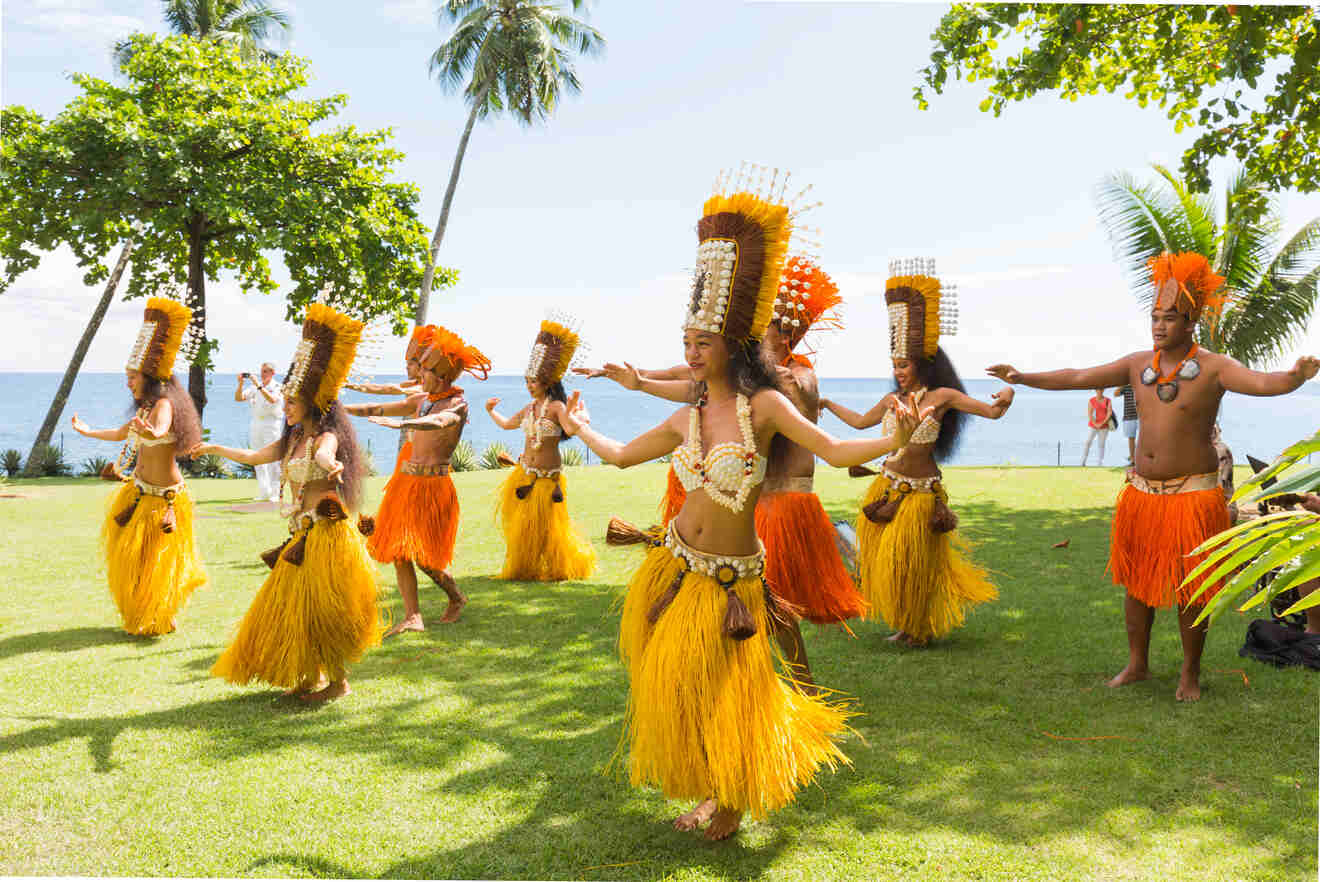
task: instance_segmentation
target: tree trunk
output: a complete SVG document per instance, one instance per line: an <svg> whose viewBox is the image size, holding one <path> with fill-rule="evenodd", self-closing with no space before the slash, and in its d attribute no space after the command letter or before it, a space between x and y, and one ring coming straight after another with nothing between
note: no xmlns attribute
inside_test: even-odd
<svg viewBox="0 0 1320 882"><path fill-rule="evenodd" d="M415 324L420 325L425 323L429 306L429 298L433 282L436 262L445 231L461 168L467 145L480 108L484 105L490 87L488 85L473 105L459 143L437 225L431 244L415 314Z"/></svg>
<svg viewBox="0 0 1320 882"><path fill-rule="evenodd" d="M38 462L37 452L49 443L90 345L102 322L128 264L135 242L130 238L124 244L117 261L108 279L101 298L92 315L73 354L28 457L24 475L35 478Z"/></svg>
<svg viewBox="0 0 1320 882"><path fill-rule="evenodd" d="M206 388L206 370L204 364L209 356L205 331L205 292L204 251L205 241L203 237L204 218L195 215L189 224L189 263L187 304L194 312L191 324L194 328L198 346L197 351L204 356L189 366L188 392L193 401L200 421L207 403Z"/></svg>

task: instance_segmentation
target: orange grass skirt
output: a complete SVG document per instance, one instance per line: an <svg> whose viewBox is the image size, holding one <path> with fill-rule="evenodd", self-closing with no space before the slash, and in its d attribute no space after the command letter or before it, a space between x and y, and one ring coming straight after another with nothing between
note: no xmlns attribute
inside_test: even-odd
<svg viewBox="0 0 1320 882"><path fill-rule="evenodd" d="M392 475L397 475L404 464L410 460L413 450L413 445L410 437L404 441L400 447L399 452L396 458L396 463Z"/></svg>
<svg viewBox="0 0 1320 882"><path fill-rule="evenodd" d="M1174 494L1150 494L1126 484L1119 494L1113 519L1108 569L1114 584L1123 585L1128 593L1150 607L1167 608L1174 604L1204 606L1221 587L1222 583L1213 585L1193 602L1190 598L1204 581L1204 577L1185 587L1179 587L1186 575L1204 559L1204 555L1189 557L1190 552L1211 537L1230 527L1230 518L1223 491L1217 488Z"/></svg>
<svg viewBox="0 0 1320 882"><path fill-rule="evenodd" d="M834 527L815 493L802 492L778 492L762 496L755 510L756 531L766 548L765 578L773 594L802 611L803 618L817 624L834 624L865 614L867 606L846 568L837 548Z"/></svg>
<svg viewBox="0 0 1320 882"><path fill-rule="evenodd" d="M386 486L380 508L375 517L375 528L367 543L371 556L381 563L411 561L429 570L440 571L447 569L452 562L460 513L456 491L449 475L425 476L396 473Z"/></svg>
<svg viewBox="0 0 1320 882"><path fill-rule="evenodd" d="M671 463L668 470L666 492L662 499L659 507L663 523L666 525L676 517L683 505L686 498L686 492L676 475Z"/></svg>

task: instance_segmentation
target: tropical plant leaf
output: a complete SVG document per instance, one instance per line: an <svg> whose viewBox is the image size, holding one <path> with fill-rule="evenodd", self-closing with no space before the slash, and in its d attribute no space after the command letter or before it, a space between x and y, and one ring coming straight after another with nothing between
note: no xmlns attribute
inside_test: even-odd
<svg viewBox="0 0 1320 882"><path fill-rule="evenodd" d="M1180 207L1157 185L1140 183L1125 172L1104 177L1095 190L1100 222L1108 237L1115 257L1138 301L1148 310L1153 304L1155 291L1149 280L1147 260L1165 250L1187 250L1192 242L1187 220L1180 216Z"/></svg>
<svg viewBox="0 0 1320 882"><path fill-rule="evenodd" d="M1284 528L1288 525L1279 526L1276 522L1299 516L1299 512L1287 511L1273 513L1262 517L1244 521L1225 530L1208 539L1192 551L1192 555L1204 554L1233 538L1243 533L1257 529L1264 529L1267 524L1272 525L1268 528L1271 532L1276 529Z"/></svg>
<svg viewBox="0 0 1320 882"><path fill-rule="evenodd" d="M1315 492L1320 486L1320 466L1312 466L1302 470L1296 474L1283 478L1266 490L1261 491L1256 500L1265 501L1283 495L1295 493Z"/></svg>
<svg viewBox="0 0 1320 882"><path fill-rule="evenodd" d="M1212 586L1218 584L1228 574L1259 553L1262 549L1266 547L1270 537L1266 536L1256 539L1235 549L1231 554L1221 558L1223 562L1208 576L1204 579L1190 597L1193 603ZM1185 579L1183 585L1187 585L1189 580Z"/></svg>

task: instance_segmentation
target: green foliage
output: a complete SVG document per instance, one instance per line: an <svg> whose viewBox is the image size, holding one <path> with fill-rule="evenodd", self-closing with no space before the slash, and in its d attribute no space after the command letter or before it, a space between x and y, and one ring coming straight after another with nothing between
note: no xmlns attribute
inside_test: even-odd
<svg viewBox="0 0 1320 882"><path fill-rule="evenodd" d="M1144 107L1152 103L1164 109L1177 132L1189 128L1201 131L1183 156L1182 174L1195 192L1209 192L1211 159L1232 155L1245 162L1246 173L1271 191L1320 189L1320 165L1313 161L1320 149L1320 23L1310 6L1084 4L999 4L959 3L945 14L932 37L935 45L914 96L920 107L928 107L926 89L942 94L949 77L989 82L981 109L999 115L1009 103L1049 91L1071 101L1085 95L1119 91ZM1259 191L1247 191L1242 196L1247 213L1265 210Z"/></svg>
<svg viewBox="0 0 1320 882"><path fill-rule="evenodd" d="M111 465L112 461L104 457L96 456L92 456L83 461L78 475L85 477L100 477L104 469Z"/></svg>
<svg viewBox="0 0 1320 882"><path fill-rule="evenodd" d="M475 470L484 466L479 465L473 446L468 440L460 440L451 454L450 463L452 472L463 472Z"/></svg>
<svg viewBox="0 0 1320 882"><path fill-rule="evenodd" d="M19 474L22 469L22 454L19 450L10 448L4 451L2 462L4 470L9 477L13 477Z"/></svg>
<svg viewBox="0 0 1320 882"><path fill-rule="evenodd" d="M378 469L374 451L369 440L364 447L360 447L360 452L362 456L363 475L367 476L374 476L378 474Z"/></svg>
<svg viewBox="0 0 1320 882"><path fill-rule="evenodd" d="M498 441L493 441L484 450L480 457L479 462L481 468L486 469L497 469L505 467L498 460L501 454L508 456L510 453L506 445Z"/></svg>
<svg viewBox="0 0 1320 882"><path fill-rule="evenodd" d="M235 462L231 462L228 467L232 472L235 477L240 478L255 479L256 475L255 467L247 464Z"/></svg>
<svg viewBox="0 0 1320 882"><path fill-rule="evenodd" d="M276 56L262 45L267 43L277 30L284 33L291 27L288 14L271 6L263 0L162 0L162 14L169 29L174 33L198 39L206 39L229 43L237 47L241 55L247 60L263 60ZM114 51L116 62L123 66L132 55L132 38L117 42Z"/></svg>
<svg viewBox="0 0 1320 882"><path fill-rule="evenodd" d="M122 71L126 83L119 85L82 74L72 75L79 94L51 121L24 107L6 106L0 114L4 137L0 150L0 292L39 261L40 253L66 243L86 269L85 282L95 284L109 273L101 261L116 243L131 236L137 242L127 297L140 297L188 277L191 300L199 304L204 278L188 276L191 257L208 280L233 272L244 290L271 294L277 287L270 274L270 253L279 253L294 282L285 294L287 318L295 319L323 287L330 287L335 305L362 318L390 315L397 333L405 330L427 252L426 231L416 215L417 188L388 179L402 155L388 146L389 130L360 131L351 126L328 127L348 97L307 97L308 61L286 54L262 64L245 61L236 45L178 37L163 39L137 35ZM439 284L453 284L457 274L446 270Z"/></svg>
<svg viewBox="0 0 1320 882"><path fill-rule="evenodd" d="M586 449L578 444L563 444L560 449L562 464L566 467L583 466L587 464Z"/></svg>
<svg viewBox="0 0 1320 882"><path fill-rule="evenodd" d="M227 467L227 461L222 457L216 454L204 454L193 459L181 461L188 476L196 478L228 478L232 476Z"/></svg>
<svg viewBox="0 0 1320 882"><path fill-rule="evenodd" d="M35 450L32 455L36 458L37 465L33 473L42 477L57 477L68 476L73 472L69 464L65 461L63 449L57 446L48 444Z"/></svg>
<svg viewBox="0 0 1320 882"><path fill-rule="evenodd" d="M1267 606L1274 597L1320 575L1320 516L1305 510L1287 510L1268 514L1239 524L1204 542L1195 553L1208 553L1206 559L1187 575L1186 585L1208 572L1207 585L1226 577L1227 583L1207 604L1197 621L1217 618L1232 607L1244 611L1263 604ZM1284 495L1320 492L1320 467L1305 463L1306 456L1320 451L1320 431L1312 437L1288 447L1270 466L1242 484L1232 499L1241 507L1265 503ZM1290 614L1320 604L1320 590L1301 599L1283 613ZM1263 588L1258 584L1261 577L1278 568L1283 570ZM1271 477L1277 481L1266 490L1260 486ZM1248 591L1255 592L1237 607Z"/></svg>
<svg viewBox="0 0 1320 882"><path fill-rule="evenodd" d="M1097 189L1100 219L1135 296L1146 310L1153 304L1155 291L1149 280L1147 260L1163 251L1196 251L1209 257L1216 272L1224 276L1232 297L1217 323L1205 317L1198 328L1198 340L1212 350L1231 355L1249 366L1259 367L1290 350L1305 331L1316 302L1320 271L1320 218L1307 224L1284 244L1279 241L1282 222L1273 199L1241 169L1230 177L1220 200L1194 192L1169 169L1156 165L1157 180L1146 184L1123 172L1105 177ZM1244 211L1246 193L1262 197L1265 210L1259 213Z"/></svg>

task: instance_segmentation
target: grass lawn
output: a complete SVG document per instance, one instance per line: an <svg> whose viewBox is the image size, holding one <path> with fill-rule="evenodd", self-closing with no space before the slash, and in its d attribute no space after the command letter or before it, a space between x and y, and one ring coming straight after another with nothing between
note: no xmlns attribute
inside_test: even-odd
<svg viewBox="0 0 1320 882"><path fill-rule="evenodd" d="M1103 576L1112 501L1122 478L1118 469L950 469L946 481L977 560L992 569L1002 597L972 614L965 628L929 650L902 650L886 643L883 625L855 623L854 632L803 625L817 680L856 697L861 714L845 747L854 765L822 776L793 805L718 845L672 830L667 821L687 806L629 786L608 768L620 731L627 682L615 654L617 596L639 558L637 549L606 549L601 538L610 514L651 523L665 476L657 464L623 472L601 467L573 470L568 504L601 553L600 571L588 582L546 585L496 581L504 546L491 512L499 471L456 475L464 513L455 573L471 600L461 623L391 640L353 668L354 695L315 711L296 706L267 688L236 688L207 675L267 571L256 555L284 538L277 516L229 511L254 495L254 481L197 481L198 535L211 579L181 614L178 633L154 640L124 635L105 583L97 541L106 483L47 479L8 484L0 503L0 788L0 874L598 879L1316 879L1317 828L1317 680L1312 672L1272 669L1237 657L1248 617L1226 620L1209 636L1203 701L1190 707L1173 701L1180 654L1175 617L1159 614L1152 648L1153 680L1114 691L1102 685L1126 661L1121 592ZM865 483L826 469L817 486L831 516L851 518ZM382 595L396 619L402 616L392 570L381 567ZM423 587L423 610L438 621L444 595ZM369 485L373 508L384 479Z"/></svg>

